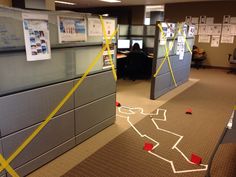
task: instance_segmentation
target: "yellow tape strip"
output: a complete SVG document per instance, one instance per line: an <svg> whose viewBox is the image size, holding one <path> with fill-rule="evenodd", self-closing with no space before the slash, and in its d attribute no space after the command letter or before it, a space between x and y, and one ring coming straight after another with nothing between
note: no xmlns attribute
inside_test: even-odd
<svg viewBox="0 0 236 177"><path fill-rule="evenodd" d="M156 77L160 71L167 58L167 56L170 54L168 53L169 54L165 53L165 56L162 62L158 68L154 75L154 77ZM175 32L173 39L172 45L170 47L170 51L171 51L174 45L174 42L177 36L178 32L178 31L180 27L179 22L178 24L178 30L176 31ZM162 28L159 24L158 27L160 28L161 27Z"/></svg>
<svg viewBox="0 0 236 177"><path fill-rule="evenodd" d="M234 110L236 110L236 104L234 107Z"/></svg>
<svg viewBox="0 0 236 177"><path fill-rule="evenodd" d="M47 124L60 109L72 95L77 89L86 77L97 62L99 60L103 53L106 48L106 46L104 46L97 55L89 66L85 73L84 73L82 77L69 92L57 106L48 116L43 123L39 126L37 128L20 146L8 159L7 162L8 164L12 162L11 161L15 159L18 154L28 145ZM113 33L109 42L111 42L112 38L116 35L117 31L116 29ZM4 169L1 165L0 170L0 172Z"/></svg>
<svg viewBox="0 0 236 177"><path fill-rule="evenodd" d="M7 170L8 173L13 177L19 177L19 176L9 164L3 157L0 153L0 162L2 166L1 167Z"/></svg>
<svg viewBox="0 0 236 177"><path fill-rule="evenodd" d="M106 45L106 49L107 47L109 57L109 61L111 65L113 74L115 81L117 81L117 77L115 68L111 54L110 49L110 45L109 47L110 43L108 40L105 27L103 18L101 17L103 16L100 16L100 20L102 25L103 34L105 39ZM117 29L118 31L118 28ZM112 40L112 37L111 38Z"/></svg>
<svg viewBox="0 0 236 177"><path fill-rule="evenodd" d="M172 78L172 79L174 83L176 87L177 85L174 75L171 64L169 56L169 51L167 45L167 40L163 30L160 24L158 24L159 30L160 28L161 33L165 39L166 40L165 47L166 52L165 57L167 57L167 58L168 63ZM165 61L166 59L166 58L164 59Z"/></svg>

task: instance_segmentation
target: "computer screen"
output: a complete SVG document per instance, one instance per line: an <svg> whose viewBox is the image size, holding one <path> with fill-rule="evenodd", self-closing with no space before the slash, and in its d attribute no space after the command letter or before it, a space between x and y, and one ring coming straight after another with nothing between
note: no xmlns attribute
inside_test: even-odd
<svg viewBox="0 0 236 177"><path fill-rule="evenodd" d="M118 42L118 49L129 49L130 47L130 40L126 39L119 39Z"/></svg>
<svg viewBox="0 0 236 177"><path fill-rule="evenodd" d="M132 46L136 43L138 43L141 49L143 48L143 40L141 39L133 39L132 42Z"/></svg>

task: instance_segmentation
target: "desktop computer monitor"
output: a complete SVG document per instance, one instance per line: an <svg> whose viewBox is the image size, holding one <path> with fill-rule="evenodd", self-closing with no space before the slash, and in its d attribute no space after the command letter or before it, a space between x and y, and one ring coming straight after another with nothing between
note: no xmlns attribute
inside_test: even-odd
<svg viewBox="0 0 236 177"><path fill-rule="evenodd" d="M119 39L118 42L118 49L130 49L130 40L126 39Z"/></svg>
<svg viewBox="0 0 236 177"><path fill-rule="evenodd" d="M136 43L138 43L140 47L141 50L143 47L143 40L141 39L133 39L132 42L132 46Z"/></svg>

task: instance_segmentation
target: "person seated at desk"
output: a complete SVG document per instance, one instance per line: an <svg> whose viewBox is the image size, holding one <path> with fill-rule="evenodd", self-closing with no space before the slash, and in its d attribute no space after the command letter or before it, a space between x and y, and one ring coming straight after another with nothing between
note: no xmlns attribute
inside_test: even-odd
<svg viewBox="0 0 236 177"><path fill-rule="evenodd" d="M140 47L138 43L135 43L132 47L130 52L127 57L128 59L128 65L127 67L128 71L128 75L130 79L134 81L138 78L147 78L147 57L145 53L140 49Z"/></svg>
<svg viewBox="0 0 236 177"><path fill-rule="evenodd" d="M202 63L205 59L206 61L206 52L202 49L201 49L194 45L193 48L192 61L194 62L194 66L198 69L202 66Z"/></svg>

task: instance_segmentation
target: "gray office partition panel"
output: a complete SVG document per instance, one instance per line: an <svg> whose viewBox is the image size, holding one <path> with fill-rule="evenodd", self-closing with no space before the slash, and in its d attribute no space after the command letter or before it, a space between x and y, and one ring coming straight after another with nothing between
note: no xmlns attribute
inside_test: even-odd
<svg viewBox="0 0 236 177"><path fill-rule="evenodd" d="M161 33L159 29L158 25L156 25L156 33L155 42L154 55L152 71L153 75L161 65L162 62L166 53L166 51L165 47L169 48L173 43L173 48L169 51L168 55L174 76L177 86L187 81L189 76L191 59L192 55L189 50L186 43L185 44L185 50L183 59L181 59L179 55L177 55L178 38L169 37L168 37L166 41L166 45L161 45L160 40ZM168 65L168 61L166 60L156 77L152 77L150 98L152 99L156 99L167 92L176 87L172 78L170 69ZM190 49L192 49L192 47L194 43L194 37L189 37L186 39ZM179 37L183 35L178 33Z"/></svg>
<svg viewBox="0 0 236 177"><path fill-rule="evenodd" d="M75 110L75 119L76 135L77 135L103 121L106 119L111 117L115 115L116 113L115 103L116 99L116 94L112 94L112 95L107 96L86 105L84 105L80 107Z"/></svg>
<svg viewBox="0 0 236 177"><path fill-rule="evenodd" d="M49 122L48 124L22 152L12 161L11 165L14 169L41 155L65 142L73 138L74 136L74 111L70 111L56 117ZM2 138L3 149L5 157L9 157L21 144L39 125L40 124L37 124L33 126L17 132L6 137Z"/></svg>
<svg viewBox="0 0 236 177"><path fill-rule="evenodd" d="M0 138L0 154L3 154L2 147L2 140ZM1 177L6 175L3 174L5 174L5 170L1 172L0 171L0 175Z"/></svg>
<svg viewBox="0 0 236 177"><path fill-rule="evenodd" d="M56 157L57 157L71 149L75 146L75 138L73 138L69 140L52 149L41 155L37 157L32 160L25 163L21 166L15 169L15 170L20 176L24 176L35 170L54 159ZM8 175L9 177L9 174Z"/></svg>
<svg viewBox="0 0 236 177"><path fill-rule="evenodd" d="M83 83L78 89L75 93L75 107L79 107L80 106L91 102L97 99L99 99L105 96L107 96L116 92L116 83L114 79L112 71L108 71L102 73L96 74L89 76L85 79ZM75 84L77 81L79 80L75 80Z"/></svg>
<svg viewBox="0 0 236 177"><path fill-rule="evenodd" d="M18 93L2 97L0 97L0 127L2 136L5 136L9 134L40 122L46 118L51 112L60 102L67 93L72 89L73 85L73 81L69 81L67 82L61 83L41 88ZM73 109L74 107L74 99L72 96L68 101L57 114L57 115Z"/></svg>

